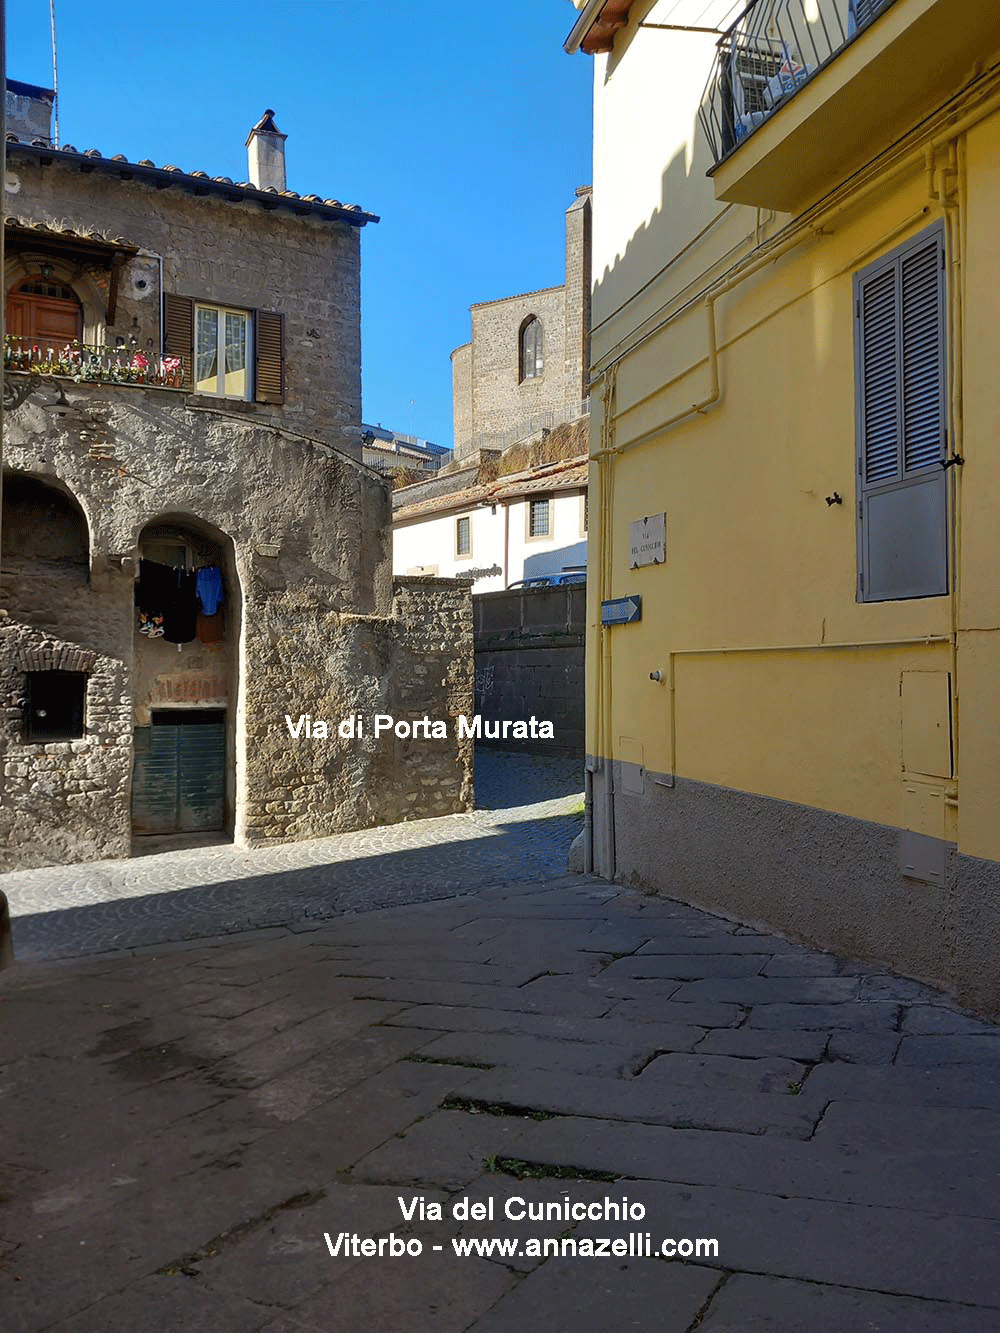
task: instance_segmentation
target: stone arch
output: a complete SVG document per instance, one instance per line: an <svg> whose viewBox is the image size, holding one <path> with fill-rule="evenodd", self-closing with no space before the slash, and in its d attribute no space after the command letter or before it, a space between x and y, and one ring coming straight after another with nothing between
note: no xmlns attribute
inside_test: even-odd
<svg viewBox="0 0 1000 1333"><path fill-rule="evenodd" d="M87 581L90 568L90 527L83 507L69 488L56 478L17 470L4 470L3 482L2 551L4 570L13 574L60 575Z"/></svg>
<svg viewBox="0 0 1000 1333"><path fill-rule="evenodd" d="M218 832L232 836L242 804L243 765L237 725L241 715L242 593L234 543L224 531L197 515L172 509L152 516L135 532L137 563L133 712L135 751L131 805L133 836ZM199 585L198 571L219 570L222 598L213 615L204 614L211 603L211 582ZM174 806L163 797L174 774ZM192 607L191 600L200 585L203 602Z"/></svg>

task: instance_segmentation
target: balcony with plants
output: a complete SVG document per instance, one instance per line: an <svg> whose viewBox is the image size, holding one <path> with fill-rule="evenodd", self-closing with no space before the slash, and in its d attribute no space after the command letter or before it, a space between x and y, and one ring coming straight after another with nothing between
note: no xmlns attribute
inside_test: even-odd
<svg viewBox="0 0 1000 1333"><path fill-rule="evenodd" d="M4 374L13 377L40 377L70 380L77 383L97 382L114 385L138 385L171 389L185 388L187 367L185 357L157 353L150 347L140 348L135 341L120 341L114 345L88 344L75 339L64 343L54 340L47 341L9 333L4 340Z"/></svg>

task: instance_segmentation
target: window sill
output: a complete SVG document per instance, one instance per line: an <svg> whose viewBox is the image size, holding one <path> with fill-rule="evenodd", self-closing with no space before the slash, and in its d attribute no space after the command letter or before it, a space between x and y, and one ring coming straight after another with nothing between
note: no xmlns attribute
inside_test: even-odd
<svg viewBox="0 0 1000 1333"><path fill-rule="evenodd" d="M233 399L218 395L212 395L192 392L187 395L187 405L191 407L209 409L223 407L228 411L242 412L249 414L255 414L258 405L254 402L244 399Z"/></svg>

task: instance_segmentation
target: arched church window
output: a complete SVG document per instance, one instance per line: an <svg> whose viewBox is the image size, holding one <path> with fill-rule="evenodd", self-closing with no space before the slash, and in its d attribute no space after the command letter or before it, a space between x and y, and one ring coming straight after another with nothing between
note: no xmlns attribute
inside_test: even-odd
<svg viewBox="0 0 1000 1333"><path fill-rule="evenodd" d="M543 355L543 332L540 320L534 316L529 316L520 327L520 367L519 380L522 382L529 379L540 377L543 373L544 360Z"/></svg>

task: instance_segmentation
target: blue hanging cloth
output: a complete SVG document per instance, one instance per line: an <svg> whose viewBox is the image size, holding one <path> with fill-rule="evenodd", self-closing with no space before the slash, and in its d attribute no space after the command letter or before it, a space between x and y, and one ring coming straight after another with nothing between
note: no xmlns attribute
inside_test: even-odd
<svg viewBox="0 0 1000 1333"><path fill-rule="evenodd" d="M220 569L214 566L202 567L196 571L196 589L203 613L207 616L214 616L224 599L224 589L222 575Z"/></svg>

